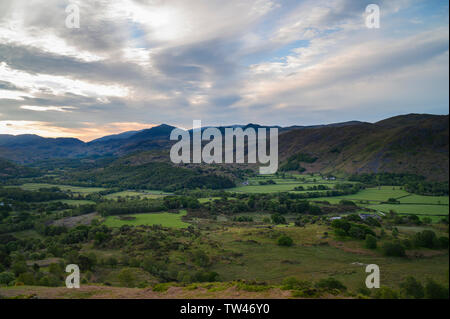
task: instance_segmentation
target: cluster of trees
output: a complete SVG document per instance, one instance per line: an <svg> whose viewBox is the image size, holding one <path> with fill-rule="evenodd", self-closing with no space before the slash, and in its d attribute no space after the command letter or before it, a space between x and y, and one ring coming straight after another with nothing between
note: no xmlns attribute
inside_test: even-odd
<svg viewBox="0 0 450 319"><path fill-rule="evenodd" d="M311 191L324 190L328 190L332 189L328 186L324 185L316 185L312 186L308 186L306 189L306 190ZM298 186L294 188L294 191L303 191L305 190L305 187L303 186Z"/></svg>
<svg viewBox="0 0 450 319"><path fill-rule="evenodd" d="M197 198L186 196L168 196L161 199L135 199L119 201L111 200L102 202L96 205L96 209L102 216L134 214L140 213L159 212L161 211L178 209L182 208L197 209L201 206Z"/></svg>
<svg viewBox="0 0 450 319"><path fill-rule="evenodd" d="M0 234L21 231L38 227L37 225L44 223L49 223L53 220L68 217L77 216L94 212L96 208L96 204L88 204L77 206L59 202L24 203L16 201L4 200L3 205L0 205Z"/></svg>
<svg viewBox="0 0 450 319"><path fill-rule="evenodd" d="M236 200L225 200L227 199L216 200L212 202L205 203L203 206L213 215L221 213L222 214L234 214L248 212L265 212L283 214L291 213L296 214L302 214L321 215L323 213L320 207L309 203L308 201L300 199L290 198L290 195L281 193L279 194L272 195L264 194L253 194L236 197Z"/></svg>
<svg viewBox="0 0 450 319"><path fill-rule="evenodd" d="M423 231L416 233L413 237L413 245L416 247L421 247L433 249L447 249L449 246L449 238L444 236L438 237L434 231L430 230L423 230Z"/></svg>
<svg viewBox="0 0 450 319"><path fill-rule="evenodd" d="M382 185L395 186L401 186L413 182L421 182L425 180L425 177L414 174L404 173L393 173L384 172L380 173L370 173L354 174L349 177L349 180L363 183L367 185L374 186Z"/></svg>
<svg viewBox="0 0 450 319"><path fill-rule="evenodd" d="M170 192L182 189L194 189L198 188L211 189L221 189L234 187L235 183L230 178L204 172L200 169L189 169L181 167L177 167L165 162L154 162L141 165L129 165L121 163L115 163L101 170L95 169L69 173L63 176L63 182L73 185L86 186L96 186L108 188L133 189L159 189Z"/></svg>
<svg viewBox="0 0 450 319"><path fill-rule="evenodd" d="M270 179L266 181L259 181L259 185L275 185L276 183L274 180Z"/></svg>
<svg viewBox="0 0 450 319"><path fill-rule="evenodd" d="M140 213L157 212L161 211L165 209L164 202L159 199L143 199L141 200L115 201L113 200L102 202L97 205L97 211L103 216L116 215L133 214Z"/></svg>
<svg viewBox="0 0 450 319"><path fill-rule="evenodd" d="M363 183L369 186L389 185L390 186L403 186L407 192L423 195L444 196L449 194L449 182L430 182L426 181L424 176L414 174L400 173L365 173L363 174L355 174L350 176L349 180Z"/></svg>
<svg viewBox="0 0 450 319"><path fill-rule="evenodd" d="M369 235L375 236L374 232L369 226L352 222L345 219L332 220L331 226L335 229L336 235L346 237L346 236L361 240L366 239L366 236Z"/></svg>
<svg viewBox="0 0 450 319"><path fill-rule="evenodd" d="M40 175L40 171L36 169L31 168L19 165L6 160L0 158L0 183L7 183L8 181L20 178L24 178L35 177Z"/></svg>
<svg viewBox="0 0 450 319"><path fill-rule="evenodd" d="M248 216L238 216L233 218L233 221L238 222L252 222L254 221L252 217Z"/></svg>
<svg viewBox="0 0 450 319"><path fill-rule="evenodd" d="M405 184L405 190L411 193L414 193L423 195L444 196L449 195L449 183L447 182L413 182Z"/></svg>
<svg viewBox="0 0 450 319"><path fill-rule="evenodd" d="M40 202L53 200L68 199L72 198L67 194L60 191L51 190L47 189L43 189L38 191L30 191L19 188L14 187L10 188L5 188L0 186L0 199L3 198L23 202Z"/></svg>
<svg viewBox="0 0 450 319"><path fill-rule="evenodd" d="M297 171L302 172L306 170L300 165L301 162L308 163L314 163L318 158L305 153L299 153L294 155L293 155L287 159L286 163L280 166L280 170L283 171Z"/></svg>

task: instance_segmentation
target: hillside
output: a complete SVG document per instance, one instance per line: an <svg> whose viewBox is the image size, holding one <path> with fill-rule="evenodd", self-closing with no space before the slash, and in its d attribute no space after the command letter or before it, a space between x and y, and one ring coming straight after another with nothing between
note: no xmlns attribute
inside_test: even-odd
<svg viewBox="0 0 450 319"><path fill-rule="evenodd" d="M373 124L364 122L352 121L327 125L279 127L279 151L280 167L284 170L293 170L339 174L391 172L400 173L411 173L426 176L429 180L448 181L448 139L449 131L448 116L442 116L423 114L409 114L386 119ZM98 139L88 143L72 138L45 138L34 135L22 135L18 136L0 135L0 157L23 164L48 162L56 159L127 158L130 154L136 154L133 161L148 163L152 162L153 155L149 157L147 151L163 151L164 155L159 154L154 161L161 162L169 161L167 152L172 143L169 139L173 126L165 124L137 132L129 132ZM265 127L256 124L234 125L230 127L254 128ZM219 130L224 131L226 126L222 126Z"/></svg>
<svg viewBox="0 0 450 319"><path fill-rule="evenodd" d="M2 181L6 180L10 178L31 177L33 177L39 175L39 173L37 170L19 165L15 164L11 162L0 158L0 181Z"/></svg>
<svg viewBox="0 0 450 319"><path fill-rule="evenodd" d="M55 158L69 158L78 156L82 153L85 146L85 143L75 138L46 138L35 135L21 135L17 136L9 135L0 135L0 157L20 163L30 163L39 160Z"/></svg>
<svg viewBox="0 0 450 319"><path fill-rule="evenodd" d="M109 188L118 187L128 189L154 189L168 191L170 192L184 188L192 189L199 188L220 189L234 187L235 185L231 177L221 172L199 167L189 167L186 165L174 165L169 161L167 153L156 151L147 151L126 156L105 165L101 167L80 169L70 172L58 177L57 183L87 186L96 186Z"/></svg>
<svg viewBox="0 0 450 319"><path fill-rule="evenodd" d="M447 181L449 169L448 143L449 129L449 116L440 116L411 114L391 118L373 124L365 123L342 127L328 127L294 130L280 134L279 142L280 162L285 163L294 155L304 154L316 159L299 163L308 172L337 173L371 173L384 172L411 173L425 176L431 180Z"/></svg>

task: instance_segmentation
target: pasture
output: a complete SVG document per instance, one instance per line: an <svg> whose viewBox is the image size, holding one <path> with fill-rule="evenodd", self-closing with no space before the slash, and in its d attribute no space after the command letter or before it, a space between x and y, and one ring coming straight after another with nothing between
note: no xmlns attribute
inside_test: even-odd
<svg viewBox="0 0 450 319"><path fill-rule="evenodd" d="M165 193L161 191L122 191L103 196L104 198L117 200L118 198L137 197L149 199L164 197L165 196L170 195L169 193Z"/></svg>
<svg viewBox="0 0 450 319"><path fill-rule="evenodd" d="M338 248L332 239L323 237L325 232L330 232L329 227L318 225L309 225L305 228L293 227L282 227L271 230L251 228L229 228L225 231L218 231L211 233L210 238L220 243L220 248L226 251L221 256L237 256L233 258L219 258L219 262L213 265L211 270L219 273L222 279L226 281L241 279L264 281L270 284L279 284L285 277L294 277L301 280L315 281L332 276L341 281L349 288L356 289L364 284L366 276L365 265L370 264L376 264L381 267L383 286L396 287L406 276L413 276L417 278L433 277L440 282L445 282L448 275L448 254L431 258L411 259L388 257L382 256L381 253L368 250L363 247L363 243L354 241L344 242ZM276 239L283 233L289 235L294 241L294 247L281 247L276 244ZM217 253L213 250L209 250L211 256Z"/></svg>
<svg viewBox="0 0 450 319"><path fill-rule="evenodd" d="M123 217L127 218L131 218L130 220L122 219L121 216L109 216L105 218L104 224L109 227L120 227L124 225L134 226L147 225L161 225L165 227L181 228L185 228L189 226L189 224L182 221L181 218L186 215L186 211L181 211L178 214L165 212L159 213L146 213L140 214L124 215Z"/></svg>
<svg viewBox="0 0 450 319"><path fill-rule="evenodd" d="M42 188L48 188L57 187L63 191L64 191L81 194L85 195L102 191L106 190L104 189L106 188L94 187L84 187L74 186L64 185L60 185L41 183L27 183L20 186L19 187L25 190L36 191L37 191Z"/></svg>

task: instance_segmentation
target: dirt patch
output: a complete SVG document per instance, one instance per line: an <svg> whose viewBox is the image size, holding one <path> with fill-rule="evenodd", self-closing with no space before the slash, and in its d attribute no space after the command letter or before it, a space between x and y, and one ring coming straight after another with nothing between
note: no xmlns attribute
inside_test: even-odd
<svg viewBox="0 0 450 319"><path fill-rule="evenodd" d="M54 221L53 224L55 226L64 226L70 228L75 227L81 225L90 225L93 219L94 220L97 216L98 218L98 213L94 212L96 213L91 213L83 215L73 217L69 217Z"/></svg>

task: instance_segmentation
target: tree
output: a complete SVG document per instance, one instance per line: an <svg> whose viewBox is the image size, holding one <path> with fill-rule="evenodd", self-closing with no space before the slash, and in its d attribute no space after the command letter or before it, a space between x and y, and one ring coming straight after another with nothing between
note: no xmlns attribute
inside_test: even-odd
<svg viewBox="0 0 450 319"><path fill-rule="evenodd" d="M0 285L9 285L13 280L14 282L15 277L13 273L9 272L3 272L1 273L0 274Z"/></svg>
<svg viewBox="0 0 450 319"><path fill-rule="evenodd" d="M125 268L123 269L122 269L118 276L119 282L120 280L121 285L128 287L134 287L136 279L133 269L129 268Z"/></svg>
<svg viewBox="0 0 450 319"><path fill-rule="evenodd" d="M399 257L404 257L405 255L405 250L403 246L399 243L385 243L382 248L383 248L383 251L386 256Z"/></svg>
<svg viewBox="0 0 450 319"><path fill-rule="evenodd" d="M409 298L419 299L423 298L425 294L423 285L413 277L409 275L400 285L401 288L404 295Z"/></svg>
<svg viewBox="0 0 450 319"><path fill-rule="evenodd" d="M344 291L347 290L347 287L339 281L336 279L332 277L328 277L330 278L322 279L316 284L317 289L318 288L329 289L336 289L340 291Z"/></svg>
<svg viewBox="0 0 450 319"><path fill-rule="evenodd" d="M397 238L399 234L399 232L397 228L395 226L392 231L392 236L395 238Z"/></svg>
<svg viewBox="0 0 450 319"><path fill-rule="evenodd" d="M434 280L428 279L428 280L425 287L425 297L428 299L448 299L449 297L449 289L435 282Z"/></svg>
<svg viewBox="0 0 450 319"><path fill-rule="evenodd" d="M273 214L271 217L273 223L276 224L285 224L286 222L285 218L282 215L278 214Z"/></svg>
<svg viewBox="0 0 450 319"><path fill-rule="evenodd" d="M444 236L440 237L439 236L438 240L440 248L444 249L448 249L449 247L449 238Z"/></svg>
<svg viewBox="0 0 450 319"><path fill-rule="evenodd" d="M277 242L279 246L284 246L289 247L293 245L293 240L289 236L283 235L278 239L278 241Z"/></svg>
<svg viewBox="0 0 450 319"><path fill-rule="evenodd" d="M431 248L429 249L435 248L439 246L439 243L436 235L434 231L430 230L424 230L424 231L416 233L414 237L414 242L417 247L422 247Z"/></svg>
<svg viewBox="0 0 450 319"><path fill-rule="evenodd" d="M365 243L365 247L369 249L376 249L377 247L377 240L373 235L367 234L369 235L366 235Z"/></svg>
<svg viewBox="0 0 450 319"><path fill-rule="evenodd" d="M27 272L28 270L28 268L25 261L17 261L13 263L12 267L11 267L15 275L18 276L23 273Z"/></svg>
<svg viewBox="0 0 450 319"><path fill-rule="evenodd" d="M207 254L202 250L196 250L193 254L193 259L194 263L201 267L205 267L209 266L210 262L210 260Z"/></svg>
<svg viewBox="0 0 450 319"><path fill-rule="evenodd" d="M381 287L378 289L376 289L374 297L377 299L398 299L398 293L394 290L388 287Z"/></svg>

